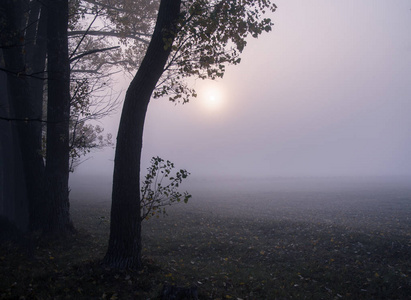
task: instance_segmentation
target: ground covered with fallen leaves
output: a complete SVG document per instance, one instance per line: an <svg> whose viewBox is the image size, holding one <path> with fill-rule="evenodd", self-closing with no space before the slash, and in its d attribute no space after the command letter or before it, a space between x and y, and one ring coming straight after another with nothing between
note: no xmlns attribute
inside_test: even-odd
<svg viewBox="0 0 411 300"><path fill-rule="evenodd" d="M154 218L143 222L143 240L144 268L139 271L119 271L106 268L99 263L105 252L108 238L110 202L106 199L72 199L72 216L77 232L63 240L47 240L33 237L33 247L11 242L0 245L0 299L158 299L165 283L184 287L197 286L200 299L407 299L411 293L411 188L376 185L348 186L335 184L331 187L267 189L250 189L235 186L228 189L212 186L196 192L190 191L194 196L189 204L169 207L167 217Z"/></svg>

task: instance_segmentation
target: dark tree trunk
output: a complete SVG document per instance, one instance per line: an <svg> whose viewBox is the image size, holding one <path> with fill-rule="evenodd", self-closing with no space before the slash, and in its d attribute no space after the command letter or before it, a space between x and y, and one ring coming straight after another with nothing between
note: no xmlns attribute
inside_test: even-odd
<svg viewBox="0 0 411 300"><path fill-rule="evenodd" d="M30 13L29 15L28 24L35 24L38 26L28 26L25 36L25 56L26 68L32 76L27 77L31 96L31 101L28 105L32 119L42 120L43 114L44 76L46 57L46 28L47 20L46 11L38 1L31 1ZM41 225L44 221L45 213L44 192L44 175L45 169L42 151L42 122L34 121L30 123L31 147L35 149L36 156L31 161L30 166L31 170L29 174L30 178L30 190L37 197L31 197L29 202L30 222L30 226L32 230L41 229Z"/></svg>
<svg viewBox="0 0 411 300"><path fill-rule="evenodd" d="M8 109L9 117L16 120L28 119L41 119L42 96L35 97L32 92L29 75L34 72L26 64L26 60L25 53L27 53L27 45L35 42L37 26L28 27L34 32L31 37L27 36L26 31L27 23L26 14L29 10L28 1L16 1L6 0L1 3L1 16L3 28L2 29L1 42L4 61L4 68L8 71L7 76L9 103L11 104ZM41 217L34 218L34 211L38 211L42 198L43 179L44 169L43 159L41 153L41 123L37 121L12 121L13 132L17 132L19 149L14 150L17 156L20 151L25 180L14 180L14 184L17 184L16 189L27 189L28 204L30 208L30 224L35 224L35 220ZM38 9L37 13L31 14L38 19ZM41 86L42 86L42 80L37 80ZM25 209L22 208L22 214L25 214ZM34 57L37 61L40 57ZM40 105L40 109L36 108Z"/></svg>
<svg viewBox="0 0 411 300"><path fill-rule="evenodd" d="M47 59L48 89L47 132L46 159L46 168L45 172L46 186L45 190L48 214L44 221L48 224L43 224L45 231L57 234L63 234L72 229L69 210L69 192L68 188L69 170L69 128L70 106L70 72L68 54L67 28L68 24L68 0L50 0L44 2L47 9L47 45L48 61Z"/></svg>
<svg viewBox="0 0 411 300"><path fill-rule="evenodd" d="M137 73L127 91L122 112L117 139L114 170L111 214L110 235L108 249L104 260L106 264L114 268L139 268L141 264L141 225L140 202L140 165L144 124L147 108L153 91L163 71L171 50L171 45L165 46L164 39L174 39L175 25L180 13L181 0L162 0L159 9L156 26L145 56Z"/></svg>
<svg viewBox="0 0 411 300"><path fill-rule="evenodd" d="M0 215L6 218L13 223L22 231L27 231L29 223L28 200L26 193L25 180L21 156L20 145L18 139L17 127L11 122L4 120L0 120ZM0 72L0 90L4 92L0 97L0 115L7 118L11 118L7 84L7 76L4 72Z"/></svg>

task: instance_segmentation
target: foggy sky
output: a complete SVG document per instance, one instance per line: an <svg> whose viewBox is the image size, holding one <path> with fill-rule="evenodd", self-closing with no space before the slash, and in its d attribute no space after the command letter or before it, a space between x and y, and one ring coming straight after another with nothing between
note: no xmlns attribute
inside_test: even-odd
<svg viewBox="0 0 411 300"><path fill-rule="evenodd" d="M159 155L192 172L192 177L213 175L244 177L279 176L382 176L411 175L411 83L411 2L403 0L354 0L340 1L318 0L275 0L279 10L270 16L275 23L273 31L257 39L249 39L240 65L229 67L224 77L215 83L197 81L200 96L189 104L176 106L165 99L151 101L145 125L143 162L146 166L150 157ZM112 176L114 149L92 154L93 158L81 165L76 172L80 174L105 174ZM222 107L218 110L209 110L202 105L203 96L212 85L222 93ZM105 130L116 135L120 117L114 116L104 121ZM129 79L124 77L118 89L128 86Z"/></svg>

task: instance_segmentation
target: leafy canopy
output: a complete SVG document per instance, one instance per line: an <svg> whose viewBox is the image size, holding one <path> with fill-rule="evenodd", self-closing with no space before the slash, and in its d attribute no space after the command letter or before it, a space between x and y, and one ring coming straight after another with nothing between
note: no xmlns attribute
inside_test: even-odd
<svg viewBox="0 0 411 300"><path fill-rule="evenodd" d="M69 38L72 78L72 100L71 129L79 131L71 133L72 161L77 160L91 149L111 144L111 136L103 137L100 132L83 123L88 120L97 119L107 114L91 113L89 107L97 104L104 108L114 107L118 102L101 105L101 99L97 99L95 95L110 86L110 76L122 70L129 74L136 71L142 59L154 29L159 0L70 0L70 11ZM154 98L166 96L173 102L188 103L190 98L197 96L195 89L188 86L188 78L211 79L222 78L228 65L236 65L241 62L240 55L246 46L248 36L256 38L262 33L271 31L273 23L263 14L276 11L276 6L267 0L182 0L181 15L173 31L164 35L173 36L174 40L165 40L165 47L171 47L172 51L162 76L153 94Z"/></svg>
<svg viewBox="0 0 411 300"><path fill-rule="evenodd" d="M271 31L273 23L270 18L263 17L266 11L275 12L276 5L267 0L188 0L183 2L181 17L174 33L175 39L173 45L171 39L166 42L166 47L172 47L172 52L163 77L154 94L156 98L168 95L170 100L185 103L189 101L190 97L196 97L196 91L186 85L186 78L191 77L203 79L211 79L222 78L226 70L226 65L236 65L241 62L240 55L246 46L248 35L257 38L261 33Z"/></svg>
<svg viewBox="0 0 411 300"><path fill-rule="evenodd" d="M187 78L214 79L223 77L227 65L235 65L241 62L240 55L246 45L248 36L256 38L262 33L271 31L273 23L263 15L276 10L276 5L267 0L183 0L180 19L171 33L175 38L172 44L172 39L166 40L166 47L172 47L172 51L162 76L153 95L156 98L168 96L170 101L186 103L192 97L197 97L195 90L187 85ZM72 70L76 75L76 79L87 77L99 78L108 74L114 74L122 70L130 74L137 70L143 57L155 26L156 15L159 5L159 0L70 0L71 10L70 32L69 32L72 57L82 57L72 62Z"/></svg>

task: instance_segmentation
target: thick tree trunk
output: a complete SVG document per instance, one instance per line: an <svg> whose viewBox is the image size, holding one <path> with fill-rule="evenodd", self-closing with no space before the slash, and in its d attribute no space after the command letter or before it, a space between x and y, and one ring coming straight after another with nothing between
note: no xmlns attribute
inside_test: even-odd
<svg viewBox="0 0 411 300"><path fill-rule="evenodd" d="M20 143L19 144L17 129L14 123L4 120L0 120L0 216L4 217L13 223L22 231L27 231L29 223L28 200L26 193L24 171L21 158ZM7 76L4 72L0 72L0 90L4 92L0 97L0 115L7 118L11 118L7 84Z"/></svg>
<svg viewBox="0 0 411 300"><path fill-rule="evenodd" d="M29 43L26 50L26 66L32 72L34 77L29 77L29 82L32 101L30 107L33 118L43 119L43 108L45 73L46 54L47 50L46 45L47 37L46 28L47 20L46 9L41 9L41 3L37 1L32 1L33 6L30 12L30 17L35 23L37 18L38 25L36 32L27 32L26 37ZM43 156L42 127L45 125L41 122L32 122L32 127L31 131L32 139L32 147L36 149L36 156L31 165L34 172L32 175L32 185L37 187L35 192L38 197L33 197L29 203L30 221L30 226L32 230L40 229L41 225L44 221L45 206L44 199L44 183L45 169Z"/></svg>
<svg viewBox="0 0 411 300"><path fill-rule="evenodd" d="M154 89L163 71L171 50L171 45L165 46L164 40L169 39L173 40L175 30L175 25L180 13L181 0L162 0L159 9L156 26L145 56L137 73L127 91L121 117L117 140L113 181L110 234L108 249L104 260L106 264L114 268L139 268L141 264L141 225L140 202L140 165L144 123L148 104Z"/></svg>
<svg viewBox="0 0 411 300"><path fill-rule="evenodd" d="M3 28L1 44L3 48L4 68L8 71L7 75L9 102L11 104L8 110L10 118L19 120L26 119L41 119L42 95L36 98L32 93L29 74L33 72L26 64L26 60L25 53L27 53L27 45L35 42L36 33L31 34L31 37L26 36L25 29L27 26L26 14L29 10L28 1L21 0L17 1L5 0L1 5ZM34 211L38 211L43 197L42 193L44 168L43 159L41 153L41 123L29 121L11 121L12 126L16 128L20 150L16 149L15 153L21 152L21 156L25 180L14 180L17 189L25 188L27 191L28 203L30 207L30 225L35 224L35 219L41 219L41 217L34 218ZM34 11L34 17L38 19L38 9L36 14ZM42 80L37 79L38 83L42 87ZM25 214L26 208L22 210L22 214ZM37 61L40 57L34 57ZM32 28L38 28L33 25Z"/></svg>
<svg viewBox="0 0 411 300"><path fill-rule="evenodd" d="M30 90L31 102L26 104L30 112L31 119L35 119L42 120L43 114L44 75L46 58L46 28L47 18L45 9L41 9L42 5L37 1L30 1L30 11L29 15L28 24L35 24L38 26L28 26L25 36L25 63L27 71L32 75L27 78ZM36 196L31 198L29 202L30 222L30 226L32 230L41 229L44 222L45 213L44 192L44 176L45 168L42 152L42 122L36 121L30 122L30 145L35 151L35 156L31 159L29 176L30 176L29 186L28 190Z"/></svg>
<svg viewBox="0 0 411 300"><path fill-rule="evenodd" d="M48 83L47 137L46 154L46 190L45 188L48 213L46 220L47 224L43 224L45 231L51 232L57 234L63 234L72 229L69 210L69 192L68 188L69 170L69 128L70 106L70 72L68 54L67 28L68 24L68 0L50 0L44 2L47 9L47 45L48 61L47 65Z"/></svg>

